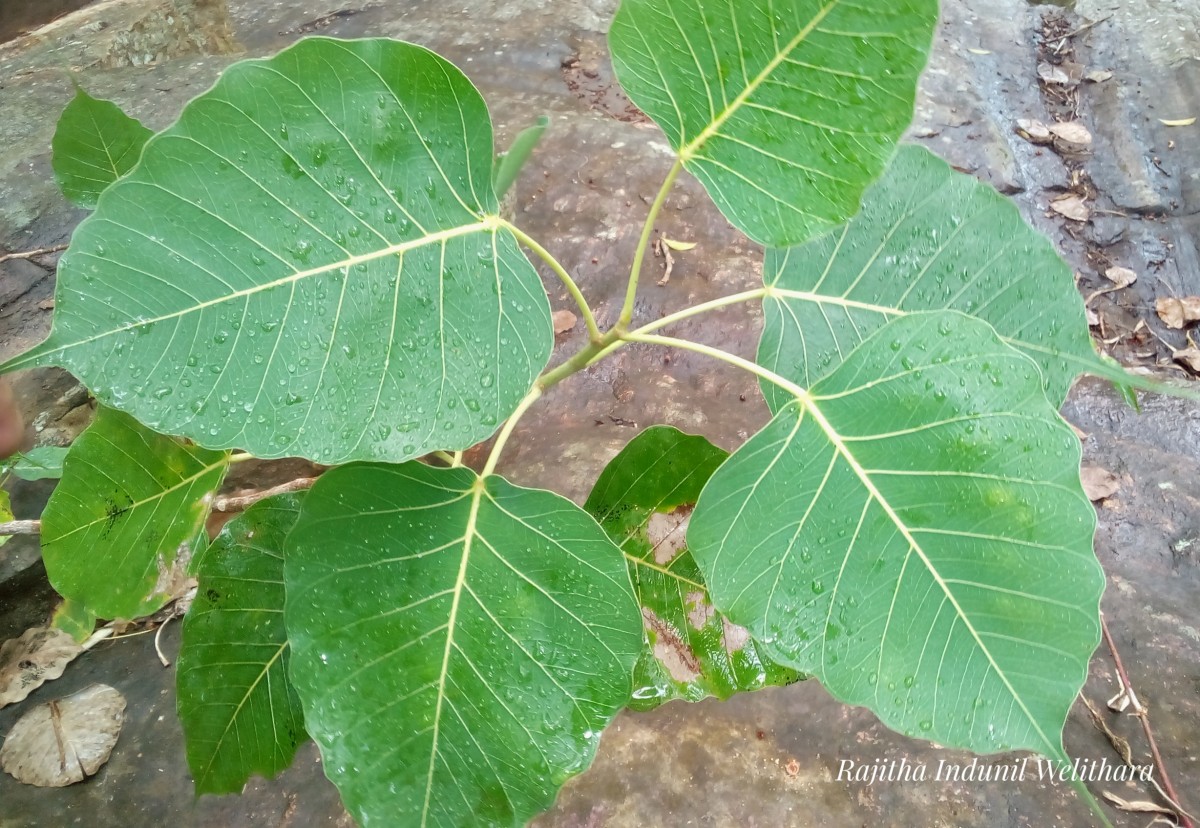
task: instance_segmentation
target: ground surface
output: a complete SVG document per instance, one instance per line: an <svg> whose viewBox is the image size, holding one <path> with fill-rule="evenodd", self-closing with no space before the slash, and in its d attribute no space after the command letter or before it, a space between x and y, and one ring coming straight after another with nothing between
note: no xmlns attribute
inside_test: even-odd
<svg viewBox="0 0 1200 828"><path fill-rule="evenodd" d="M488 98L502 144L542 112L551 115L551 129L517 186L517 221L576 274L603 323L614 322L639 224L671 160L659 134L613 88L602 35L616 3L609 0L544 0L378 3L305 0L131 1L103 3L41 35L0 47L0 247L14 251L63 243L82 215L58 196L49 169L49 140L57 114L73 92L61 66L75 67L92 94L113 99L151 127L162 128L232 60L272 52L305 34L398 36L435 48L461 66ZM1073 8L1027 5L1019 0L947 0L911 136L1014 198L1031 221L1051 237L1078 272L1085 296L1108 285L1102 271L1116 264L1139 272L1134 286L1092 298L1097 334L1120 360L1181 377L1169 356L1184 338L1157 322L1155 298L1200 294L1200 127L1168 128L1158 121L1200 115L1200 3L1080 0ZM1089 825L1091 816L1065 786L1038 783L856 783L836 780L839 761L967 762L971 758L891 734L863 710L844 707L811 682L716 703L670 704L650 714L626 714L606 733L594 768L569 784L538 826ZM1197 404L1146 396L1139 416L1100 383L1082 382L1063 411L1085 433L1085 461L1116 473L1120 490L1098 507L1097 553L1110 577L1103 607L1141 698L1148 704L1166 764L1195 812L1200 804L1200 408ZM129 720L109 764L91 781L58 791L29 788L0 773L0 826L350 826L310 744L279 780L253 780L243 797L193 799L174 708L173 671L159 666L149 635L99 647L30 698L41 702L102 679L127 694ZM694 356L630 347L596 368L563 383L523 421L501 470L518 484L550 487L581 501L600 469L641 426L663 421L731 448L765 421L766 411L752 379ZM642 320L755 284L759 253L721 219L694 181L678 185L658 224L667 235L699 244L678 258L668 286L648 285L636 311ZM52 257L0 264L0 358L32 345L48 331L54 267ZM15 378L31 440L66 444L89 420L87 394L62 373L38 372ZM0 641L42 621L53 603L31 538L18 539L0 550ZM757 312L737 307L675 331L747 356L757 343ZM1013 133L1016 119L1064 120L1078 115L1096 137L1091 152L1075 155L1032 145ZM1073 756L1116 758L1079 704L1067 723L1066 744ZM1113 666L1102 647L1083 692L1099 706L1117 691ZM1069 191L1087 197L1092 220L1074 223L1048 210L1051 199ZM18 517L35 517L50 488L38 483L13 490ZM1039 63L1073 78L1093 69L1113 72L1110 80L1039 85ZM1149 761L1136 721L1111 716L1113 729L1131 740L1138 762ZM579 347L578 330L557 339L557 360ZM554 309L570 306L557 282L546 280ZM1148 790L1112 784L1123 799L1151 799ZM0 733L6 732L24 705L0 711ZM178 647L177 624L162 635L168 656ZM1118 825L1145 825L1149 817L1112 814Z"/></svg>

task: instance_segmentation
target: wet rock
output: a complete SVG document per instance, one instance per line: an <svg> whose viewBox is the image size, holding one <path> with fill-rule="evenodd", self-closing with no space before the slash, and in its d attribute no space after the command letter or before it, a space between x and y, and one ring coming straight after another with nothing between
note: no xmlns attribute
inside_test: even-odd
<svg viewBox="0 0 1200 828"><path fill-rule="evenodd" d="M1087 230L1089 240L1101 246L1110 246L1122 240L1125 236L1126 222L1119 218L1112 216L1097 215L1092 217Z"/></svg>

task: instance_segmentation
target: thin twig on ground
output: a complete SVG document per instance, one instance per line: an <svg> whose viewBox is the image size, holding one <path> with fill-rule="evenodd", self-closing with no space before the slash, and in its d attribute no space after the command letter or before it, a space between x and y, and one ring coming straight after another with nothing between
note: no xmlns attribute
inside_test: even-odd
<svg viewBox="0 0 1200 828"><path fill-rule="evenodd" d="M1181 801L1171 782L1160 753L1149 722L1148 711L1138 699L1125 668L1102 612L1101 617L1102 632L1113 659L1123 691L1127 696L1132 707L1132 715L1140 719L1165 796L1177 810L1180 828L1195 828L1186 811L1179 805Z"/></svg>
<svg viewBox="0 0 1200 828"><path fill-rule="evenodd" d="M17 259L28 259L47 254L58 252L65 250L68 246L67 244L62 244L49 247L9 253L0 255L0 263Z"/></svg>

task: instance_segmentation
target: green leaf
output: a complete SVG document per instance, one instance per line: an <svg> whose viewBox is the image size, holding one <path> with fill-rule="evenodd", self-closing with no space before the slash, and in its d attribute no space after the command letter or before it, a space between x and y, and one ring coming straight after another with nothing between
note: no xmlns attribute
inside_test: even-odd
<svg viewBox="0 0 1200 828"><path fill-rule="evenodd" d="M938 12L936 0L897 0L885 3L844 0L777 0L767 4L721 0L622 0L608 36L617 77L632 101L662 128L686 169L699 179L724 215L751 238L764 245L787 246L803 242L841 224L855 212L864 189L880 174L912 117L917 80L926 61Z"/></svg>
<svg viewBox="0 0 1200 828"><path fill-rule="evenodd" d="M284 619L284 538L298 519L301 495L279 495L260 501L227 524L202 558L196 597L185 619L177 672L178 708L186 739L187 755L197 794L240 792L253 773L271 777L291 765L297 747L306 739L301 704L287 674L290 657Z"/></svg>
<svg viewBox="0 0 1200 828"><path fill-rule="evenodd" d="M91 425L77 438L66 460L62 479L52 494L41 518L42 553L48 577L58 594L79 603L101 618L133 619L154 612L173 596L168 594L172 570L181 552L190 558L190 543L204 525L209 501L222 482L228 463L228 453L205 450L184 441L152 432L127 415L102 407Z"/></svg>
<svg viewBox="0 0 1200 828"><path fill-rule="evenodd" d="M745 629L735 625L713 609L703 577L686 546L685 533L696 499L713 472L729 455L700 436L687 435L669 426L653 426L640 433L604 468L584 506L624 551L650 647L643 650L634 672L633 709L648 710L674 699L697 701L712 695L725 700L736 692L793 683L800 675L763 657Z"/></svg>
<svg viewBox="0 0 1200 828"><path fill-rule="evenodd" d="M715 606L751 630L773 658L819 677L834 697L870 708L893 730L982 753L1027 748L1062 759L1061 730L1099 638L1099 601L1105 578L1091 548L1096 517L1079 481L1080 441L1044 396L1036 364L1001 341L987 324L954 311L905 315L878 330L808 394L802 391L713 475L695 510L688 533L690 548L706 574Z"/></svg>
<svg viewBox="0 0 1200 828"><path fill-rule="evenodd" d="M14 520L14 516L12 512L9 492L4 489L0 489L0 522L6 522ZM11 539L12 535L0 535L0 546L4 545Z"/></svg>
<svg viewBox="0 0 1200 828"><path fill-rule="evenodd" d="M31 481L43 479L56 479L62 476L63 463L69 449L55 446L44 446L34 448L29 451L15 455L7 459L1 464L5 470L24 480Z"/></svg>
<svg viewBox="0 0 1200 828"><path fill-rule="evenodd" d="M311 37L269 59L244 61L227 69L214 88L189 103L177 123L149 141L136 168L103 193L96 212L81 224L59 266L54 327L48 340L0 369L58 364L79 377L97 397L165 433L182 434L209 448L242 448L261 457L301 455L330 465L350 459L404 460L437 449L464 449L487 437L511 413L549 357L553 337L549 306L540 278L498 216L491 185L492 131L484 100L460 71L424 48L387 39L350 41Z"/></svg>
<svg viewBox="0 0 1200 828"><path fill-rule="evenodd" d="M641 623L621 554L591 517L570 502L549 492L518 488L495 476L480 478L466 468L437 469L414 462L403 465L353 465L326 472L306 497L299 521L288 538L285 566L288 634L293 646L292 679L303 701L308 730L320 747L326 773L337 785L348 809L363 824L443 826L520 824L551 804L559 786L591 763L602 730L630 698L630 674L643 643Z"/></svg>
<svg viewBox="0 0 1200 828"><path fill-rule="evenodd" d="M1025 223L1015 206L988 186L958 172L923 148L907 145L900 150L882 179L867 192L861 212L841 230L801 247L767 251L763 280L772 291L764 301L764 328L757 362L806 388L831 371L863 340L890 320L913 311L956 309L989 322L1007 343L1023 351L1040 365L1046 394L1056 406L1061 405L1075 376L1083 370L1109 372L1092 347L1081 299L1070 271L1047 239ZM787 393L763 383L769 404L775 411L791 399Z"/></svg>
<svg viewBox="0 0 1200 828"><path fill-rule="evenodd" d="M54 611L51 621L51 626L69 634L78 643L83 643L89 638L94 630L97 616L81 603L65 598Z"/></svg>
<svg viewBox="0 0 1200 828"><path fill-rule="evenodd" d="M534 125L523 130L516 136L509 150L496 158L494 166L493 180L495 192L498 199L502 199L514 182L540 140L549 123L548 116L541 116Z"/></svg>
<svg viewBox="0 0 1200 828"><path fill-rule="evenodd" d="M110 185L133 168L144 145L153 133L110 101L93 98L77 86L76 95L60 116L52 141L52 167L57 181L65 196L79 207L94 208L101 193Z"/></svg>

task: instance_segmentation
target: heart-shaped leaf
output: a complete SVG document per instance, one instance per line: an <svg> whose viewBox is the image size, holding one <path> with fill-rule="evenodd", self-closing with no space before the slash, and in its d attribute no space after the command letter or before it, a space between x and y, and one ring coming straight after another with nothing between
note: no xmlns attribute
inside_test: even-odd
<svg viewBox="0 0 1200 828"><path fill-rule="evenodd" d="M61 477L63 464L69 448L53 446L40 446L6 459L0 468L0 473L10 472L19 478L29 481L44 479L56 479Z"/></svg>
<svg viewBox="0 0 1200 828"><path fill-rule="evenodd" d="M669 426L653 426L640 433L604 468L584 506L624 551L649 643L635 666L632 708L646 711L674 699L697 701L710 696L726 699L735 693L798 681L800 675L763 657L746 629L734 624L713 608L703 577L686 546L685 535L692 510L704 485L729 454L702 437L685 434Z"/></svg>
<svg viewBox="0 0 1200 828"><path fill-rule="evenodd" d="M837 366L860 342L890 320L915 311L955 309L985 320L1010 344L1030 356L1041 367L1046 394L1055 405L1061 405L1074 378L1082 371L1112 374L1095 353L1088 335L1083 305L1070 270L1047 239L1025 223L1015 206L988 186L957 172L922 147L902 146L883 178L866 193L861 211L841 230L797 248L767 250L763 281L773 290L764 301L764 328L757 362L806 388ZM790 402L790 395L764 381L764 392L773 411Z"/></svg>
<svg viewBox="0 0 1200 828"><path fill-rule="evenodd" d="M306 739L302 710L288 673L289 652L284 617L283 543L298 516L301 495L278 495L259 502L227 524L200 561L198 590L184 622L182 645L177 664L178 709L186 737L187 755L197 794L240 792L252 773L270 777L291 765L297 746Z"/></svg>
<svg viewBox="0 0 1200 828"><path fill-rule="evenodd" d="M52 141L52 168L63 194L79 207L94 208L102 191L134 167L145 144L153 132L131 117L110 101L93 98L81 88L77 88L76 94L60 116Z"/></svg>
<svg viewBox="0 0 1200 828"><path fill-rule="evenodd" d="M177 123L148 141L137 168L105 191L94 214L81 224L59 266L53 331L47 340L1 369L57 364L73 372L103 401L166 433L182 434L209 448L239 447L263 457L301 455L330 464L352 459L404 460L436 449L463 449L485 438L510 414L548 358L552 342L549 306L540 279L500 220L491 184L493 149L489 116L482 97L459 70L422 47L386 39L353 41L311 38L267 60L249 60L230 67L213 88L188 104Z"/></svg>
<svg viewBox="0 0 1200 828"><path fill-rule="evenodd" d="M77 439L65 461L63 476L43 511L41 531L42 553L48 577L57 592L102 618L133 619L156 611L170 598L174 569L181 550L189 557L207 516L209 500L219 487L228 465L228 452L212 452L178 439L156 434L121 412L101 407L94 422Z"/></svg>
<svg viewBox="0 0 1200 828"><path fill-rule="evenodd" d="M413 462L403 465L352 465L326 472L308 494L286 549L287 626L294 653L291 676L304 704L306 726L321 748L325 770L360 823L416 826L517 825L551 804L560 785L591 763L602 730L631 696L630 674L644 640L623 557L592 518L569 501L548 492L518 488L495 476L480 478L466 468L437 469Z"/></svg>
<svg viewBox="0 0 1200 828"><path fill-rule="evenodd" d="M750 629L774 659L815 675L842 701L871 708L890 728L983 753L1024 747L1062 759L1061 730L1099 638L1098 603L1105 579L1091 548L1096 516L1079 482L1080 441L1045 398L1036 364L1001 341L987 324L956 312L917 313L893 321L870 337L809 392L793 387L794 399L715 473L698 502L688 533L689 546L704 572L717 608Z"/></svg>
<svg viewBox="0 0 1200 828"><path fill-rule="evenodd" d="M912 117L917 80L925 64L938 12L936 0L896 0L882 4L845 0L777 0L768 4L723 0L622 0L608 36L615 72L628 97L661 127L687 170L698 177L726 218L758 243L783 247L801 243L846 221L856 210L863 190L880 174Z"/></svg>

